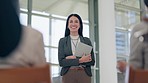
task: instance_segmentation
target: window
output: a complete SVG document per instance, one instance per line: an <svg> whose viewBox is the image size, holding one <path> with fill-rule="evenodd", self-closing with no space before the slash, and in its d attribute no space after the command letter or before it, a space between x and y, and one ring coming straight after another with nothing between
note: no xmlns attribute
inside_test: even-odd
<svg viewBox="0 0 148 83"><path fill-rule="evenodd" d="M39 16L33 15L32 16L32 27L36 29L42 33L43 34L44 42L45 45L49 45L49 18Z"/></svg>
<svg viewBox="0 0 148 83"><path fill-rule="evenodd" d="M24 13L21 13L20 16L20 20L21 24L28 26L27 25L27 17L28 15Z"/></svg>

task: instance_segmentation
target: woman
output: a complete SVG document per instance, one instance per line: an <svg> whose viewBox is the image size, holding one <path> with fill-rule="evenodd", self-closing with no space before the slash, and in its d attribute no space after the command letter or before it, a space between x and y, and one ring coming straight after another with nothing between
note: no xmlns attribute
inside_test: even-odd
<svg viewBox="0 0 148 83"><path fill-rule="evenodd" d="M0 3L0 8L1 12L0 17L0 40L0 68L5 68L22 67L27 67L42 66L46 64L45 54L44 50L44 46L42 34L38 31L33 29L34 28L29 28L21 25L19 20L18 13L19 13L18 10L19 9L17 5L18 1L19 0L1 0Z"/></svg>
<svg viewBox="0 0 148 83"><path fill-rule="evenodd" d="M85 54L81 57L80 58L76 57L75 52L75 50L79 42L85 43L86 44L92 46L90 39L86 37L83 37L82 30L83 32L83 26L81 18L78 14L72 14L68 16L66 24L65 37L61 38L59 42L58 50L58 54L59 64L62 68L61 70L62 82L65 83L91 83L91 75L92 77L91 69L91 65L92 67L95 63L94 55L93 50L92 50L90 54L86 55Z"/></svg>

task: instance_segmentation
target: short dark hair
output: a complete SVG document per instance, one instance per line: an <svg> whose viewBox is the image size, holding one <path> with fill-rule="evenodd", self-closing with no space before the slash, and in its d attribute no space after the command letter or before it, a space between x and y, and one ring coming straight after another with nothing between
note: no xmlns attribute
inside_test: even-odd
<svg viewBox="0 0 148 83"><path fill-rule="evenodd" d="M18 15L17 16L16 10L12 2L14 1L12 0L1 0L0 3L0 11L1 9L0 16L0 40L1 40L0 43L0 58L4 58L8 56L9 56L9 55L19 44L21 37L22 30Z"/></svg>
<svg viewBox="0 0 148 83"><path fill-rule="evenodd" d="M144 0L145 5L148 7L148 0Z"/></svg>
<svg viewBox="0 0 148 83"><path fill-rule="evenodd" d="M74 16L77 17L80 23L80 27L78 31L78 34L81 36L83 36L83 32L82 34L83 30L83 25L81 17L77 14L70 14L67 19L66 23L65 36L65 37L70 35L70 31L68 27L68 22L70 18L70 17Z"/></svg>

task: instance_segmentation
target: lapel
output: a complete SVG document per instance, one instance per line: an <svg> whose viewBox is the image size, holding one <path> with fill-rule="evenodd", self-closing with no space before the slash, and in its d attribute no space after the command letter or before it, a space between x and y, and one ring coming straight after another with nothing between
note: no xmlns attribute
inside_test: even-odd
<svg viewBox="0 0 148 83"><path fill-rule="evenodd" d="M74 54L72 52L71 43L71 39L69 35L67 38L67 48L68 52L67 50L68 54ZM81 35L80 38L80 42L85 43L86 45L86 43L83 37Z"/></svg>
<svg viewBox="0 0 148 83"><path fill-rule="evenodd" d="M81 35L80 37L80 42L85 43L85 41L83 37Z"/></svg>
<svg viewBox="0 0 148 83"><path fill-rule="evenodd" d="M71 39L69 35L67 38L67 47L68 49L66 50L70 50L66 52L70 52L70 54L74 54L72 52L71 43Z"/></svg>

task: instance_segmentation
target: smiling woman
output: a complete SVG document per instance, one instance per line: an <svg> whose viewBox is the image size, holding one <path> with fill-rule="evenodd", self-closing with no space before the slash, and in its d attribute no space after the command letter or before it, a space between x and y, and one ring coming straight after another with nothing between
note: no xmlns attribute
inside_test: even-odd
<svg viewBox="0 0 148 83"><path fill-rule="evenodd" d="M78 33L77 32L80 27L79 23L80 25L78 18L74 16L72 16L69 20L69 25L68 26L70 30L70 34L73 35L78 35Z"/></svg>
<svg viewBox="0 0 148 83"><path fill-rule="evenodd" d="M92 53L85 55L87 54L83 54L82 57L76 57L75 52L77 47L79 43L80 42L81 42L88 45L92 46L90 39L86 37L83 37L83 33L82 35L83 30L83 26L81 17L77 14L70 14L67 19L65 33L65 37L61 38L59 42L58 51L58 56L59 64L62 68L61 72L62 80L63 83L91 83L91 75L92 77L91 69L91 65L92 67L95 63L94 53L92 49L91 52Z"/></svg>

